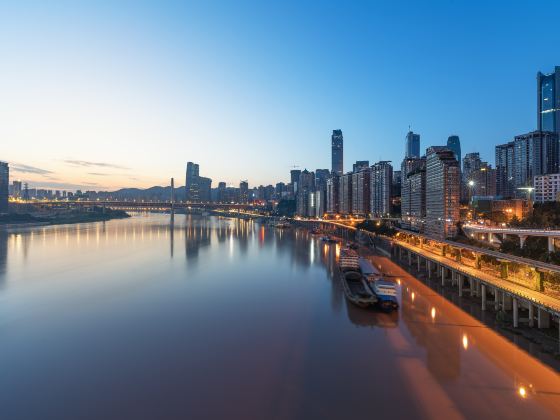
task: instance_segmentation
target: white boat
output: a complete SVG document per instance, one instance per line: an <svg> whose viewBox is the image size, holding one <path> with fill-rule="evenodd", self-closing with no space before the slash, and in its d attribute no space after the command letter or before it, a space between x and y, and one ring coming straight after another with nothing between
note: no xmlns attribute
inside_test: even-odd
<svg viewBox="0 0 560 420"><path fill-rule="evenodd" d="M383 279L382 273L368 260L360 256L359 261L360 273L367 279L370 290L376 295L378 302L377 302L381 309L390 311L398 308L397 291L394 283Z"/></svg>

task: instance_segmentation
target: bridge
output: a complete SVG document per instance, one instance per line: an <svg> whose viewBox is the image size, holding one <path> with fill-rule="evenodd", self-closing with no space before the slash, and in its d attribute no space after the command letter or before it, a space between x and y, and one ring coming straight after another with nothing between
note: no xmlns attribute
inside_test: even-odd
<svg viewBox="0 0 560 420"><path fill-rule="evenodd" d="M39 200L37 201L30 201L26 203L50 207L64 207L68 208L75 207L92 207L94 206L127 210L157 210L162 211L174 209L197 209L210 210L219 209L242 210L256 210L264 208L260 204L237 203L220 203L200 202L196 203L164 201L130 200L70 200L66 201L62 200L43 201Z"/></svg>
<svg viewBox="0 0 560 420"><path fill-rule="evenodd" d="M486 240L490 243L499 242L495 235L501 235L503 241L506 239L507 235L511 235L519 237L520 247L523 248L526 240L529 237L548 237L548 252L555 252L555 239L560 239L560 230L536 229L532 229L509 227L503 227L469 224L465 224L461 227L466 234L474 238L481 240Z"/></svg>

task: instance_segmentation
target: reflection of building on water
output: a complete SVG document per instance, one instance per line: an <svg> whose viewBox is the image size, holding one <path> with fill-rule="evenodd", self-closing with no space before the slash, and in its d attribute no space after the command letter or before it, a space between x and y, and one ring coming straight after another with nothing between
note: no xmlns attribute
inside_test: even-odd
<svg viewBox="0 0 560 420"><path fill-rule="evenodd" d="M195 219L190 215L188 215L185 225L185 254L187 259L194 259L198 258L199 248L211 245L212 226L211 219L206 218L200 219Z"/></svg>
<svg viewBox="0 0 560 420"><path fill-rule="evenodd" d="M7 264L8 242L8 233L5 231L0 229L0 283L3 283L7 269Z"/></svg>
<svg viewBox="0 0 560 420"><path fill-rule="evenodd" d="M423 300L417 293L404 289L402 295L401 303L402 311L402 318L417 344L425 348L427 353L426 363L429 370L436 379L441 382L449 381L459 377L461 368L461 354L464 344L464 339L458 327L438 325L438 309Z"/></svg>

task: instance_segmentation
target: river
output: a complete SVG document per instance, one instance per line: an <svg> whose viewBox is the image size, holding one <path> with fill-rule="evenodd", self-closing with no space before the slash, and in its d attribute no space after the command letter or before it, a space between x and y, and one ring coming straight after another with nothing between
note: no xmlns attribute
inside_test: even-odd
<svg viewBox="0 0 560 420"><path fill-rule="evenodd" d="M5 419L76 419L233 418L248 419L393 417L398 418L560 418L560 375L483 324L384 257L374 257L375 263L398 278L400 311L390 314L361 310L346 302L336 272L337 245L328 245L301 229L279 230L250 221L212 217L176 215L172 224L169 215L139 214L125 220L0 231L0 411Z"/></svg>

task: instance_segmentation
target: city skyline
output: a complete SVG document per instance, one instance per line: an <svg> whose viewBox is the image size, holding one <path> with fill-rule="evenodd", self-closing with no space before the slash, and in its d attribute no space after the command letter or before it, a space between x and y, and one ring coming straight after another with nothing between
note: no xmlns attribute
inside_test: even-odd
<svg viewBox="0 0 560 420"><path fill-rule="evenodd" d="M331 130L341 128L345 136L344 169L357 160L401 162L407 126L421 135L421 152L434 145L445 145L448 136L459 134L463 153L479 152L483 160L493 163L494 145L511 141L517 134L536 130L535 85L537 72L553 73L555 63L549 53L558 36L545 26L539 34L522 33L504 22L523 16L524 22L538 22L540 15L530 7L473 4L468 6L443 5L429 13L413 3L404 11L388 5L351 6L341 5L275 10L259 7L221 5L218 15L204 6L170 4L165 8L143 3L123 16L123 8L110 5L82 5L60 10L37 3L30 6L15 4L3 6L0 47L6 60L5 76L0 83L5 99L0 109L5 116L0 135L8 144L1 159L10 162L12 178L28 181L37 187L104 190L167 184L169 178L183 179L186 161L198 162L214 181L235 185L246 178L253 185L287 182L290 166L299 165L301 170L329 167ZM469 25L459 24L453 18L459 13L470 16ZM344 32L332 33L330 23L341 22ZM406 22L422 22L423 32L407 26ZM292 25L289 33L284 27L286 18ZM409 66L416 58L423 66Z"/></svg>

